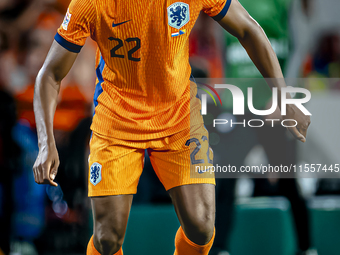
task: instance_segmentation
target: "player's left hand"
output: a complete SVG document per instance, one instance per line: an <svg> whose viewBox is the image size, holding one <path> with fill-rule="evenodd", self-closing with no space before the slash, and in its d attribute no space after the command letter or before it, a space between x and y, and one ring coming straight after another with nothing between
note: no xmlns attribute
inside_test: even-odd
<svg viewBox="0 0 340 255"><path fill-rule="evenodd" d="M302 142L306 142L306 140L307 130L311 122L310 116L306 115L299 109L294 105L287 105L287 112L286 116L283 116L283 119L291 119L295 120L298 124L294 127L287 127L287 128L294 137L298 140ZM294 126L296 123L293 121L286 121L286 125L289 126Z"/></svg>

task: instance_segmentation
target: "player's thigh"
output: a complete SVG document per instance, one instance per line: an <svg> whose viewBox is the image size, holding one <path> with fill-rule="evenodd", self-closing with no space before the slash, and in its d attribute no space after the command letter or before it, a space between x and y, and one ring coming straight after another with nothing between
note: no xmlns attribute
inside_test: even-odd
<svg viewBox="0 0 340 255"><path fill-rule="evenodd" d="M175 187L191 184L215 184L215 177L214 172L209 170L212 167L213 153L209 145L208 133L203 124L201 124L191 128L190 133L187 129L163 140L167 143L164 147L149 149L148 151L152 165L156 173L166 190L169 190Z"/></svg>
<svg viewBox="0 0 340 255"><path fill-rule="evenodd" d="M143 169L145 150L137 147L138 144L132 144L127 141L125 141L93 133L91 138L90 147L89 166L88 187L89 197L108 196L119 195L136 194L139 179Z"/></svg>
<svg viewBox="0 0 340 255"><path fill-rule="evenodd" d="M215 185L209 184L194 184L190 185L185 185L173 188L168 191L174 205L176 213L178 214L179 220L182 223L190 222L192 220L198 219L205 220L201 216L207 217L207 220L214 220L215 214Z"/></svg>
<svg viewBox="0 0 340 255"><path fill-rule="evenodd" d="M215 213L215 185L211 184L193 184L189 185L185 185L173 188L168 191L170 195L179 220L184 231L190 240L203 244L209 241L214 231Z"/></svg>
<svg viewBox="0 0 340 255"><path fill-rule="evenodd" d="M101 247L100 243L110 242L113 246L117 244L121 245L123 241L125 234L127 224L132 202L133 195L115 195L113 196L95 197L91 197L92 210L93 214L94 224L93 228L94 236L94 243L96 247Z"/></svg>

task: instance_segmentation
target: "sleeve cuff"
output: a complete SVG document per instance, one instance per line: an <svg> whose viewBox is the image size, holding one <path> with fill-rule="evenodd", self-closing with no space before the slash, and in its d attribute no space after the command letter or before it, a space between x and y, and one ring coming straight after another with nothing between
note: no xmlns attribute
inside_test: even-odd
<svg viewBox="0 0 340 255"><path fill-rule="evenodd" d="M231 0L226 0L226 2L223 8L220 12L220 13L215 16L212 17L215 21L219 21L223 19L227 12L230 6L231 2Z"/></svg>
<svg viewBox="0 0 340 255"><path fill-rule="evenodd" d="M83 46L77 45L68 41L61 36L59 35L61 34L57 33L56 34L54 38L55 40L56 41L63 47L69 51L76 53L79 53Z"/></svg>

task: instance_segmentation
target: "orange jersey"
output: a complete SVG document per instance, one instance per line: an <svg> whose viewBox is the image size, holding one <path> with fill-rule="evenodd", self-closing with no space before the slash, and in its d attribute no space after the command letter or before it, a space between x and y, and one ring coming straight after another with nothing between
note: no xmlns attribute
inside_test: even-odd
<svg viewBox="0 0 340 255"><path fill-rule="evenodd" d="M56 41L65 48L73 52L79 52L87 37L91 37L98 45L96 60L97 85L94 95L95 112L91 129L100 134L126 140L142 140L153 139L168 136L190 127L190 111L200 106L199 99L195 98L196 88L190 90L189 39L189 35L201 10L218 21L224 17L230 5L231 0L185 0L181 1L167 0L72 0L64 20L55 37Z"/></svg>

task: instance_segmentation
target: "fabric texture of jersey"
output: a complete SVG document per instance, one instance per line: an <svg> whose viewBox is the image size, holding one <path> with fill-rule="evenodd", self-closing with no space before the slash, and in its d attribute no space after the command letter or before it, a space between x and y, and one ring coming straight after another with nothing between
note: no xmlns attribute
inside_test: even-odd
<svg viewBox="0 0 340 255"><path fill-rule="evenodd" d="M56 41L65 48L73 52L79 52L88 36L97 42L96 69L97 78L94 96L95 112L91 129L95 132L106 136L129 140L144 140L165 137L179 132L190 127L190 112L201 106L198 98L194 98L194 102L190 102L191 94L189 81L191 70L189 63L188 37L201 10L218 21L225 15L230 5L230 0L185 0L178 2L171 0L144 0L134 1L112 0L72 0L64 20L55 37Z"/></svg>

